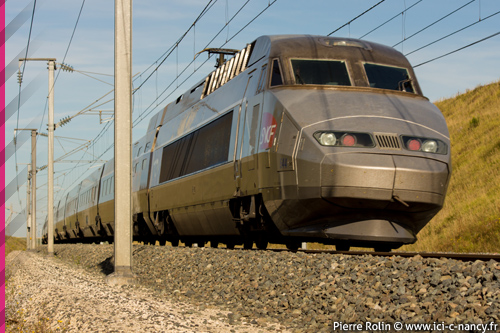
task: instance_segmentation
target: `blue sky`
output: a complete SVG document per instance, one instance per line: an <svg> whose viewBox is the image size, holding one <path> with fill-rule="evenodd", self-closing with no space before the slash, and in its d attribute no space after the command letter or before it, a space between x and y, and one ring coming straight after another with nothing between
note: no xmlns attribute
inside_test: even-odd
<svg viewBox="0 0 500 333"><path fill-rule="evenodd" d="M262 34L305 34L326 35L340 27L364 11L377 4L380 0L313 0L309 1L285 0L218 0L209 11L186 36L173 53L135 94L133 119L144 118L133 129L134 140L142 136L151 116L213 70L213 58L203 65L208 55L201 54L178 80L174 79L194 58L194 54L207 46L241 49ZM100 80L75 72L60 72L55 85L55 120L74 115L110 91L113 83L114 1L86 0L70 48L68 45L83 1L38 0L33 25L30 57L50 57L62 62L67 50L65 62L77 70L108 75L88 74ZM484 19L500 10L500 0L385 0L369 12L338 31L333 35L358 38L395 16L393 20L368 35L364 39L392 46L406 39L394 48L406 54L468 25L478 22L469 28L407 56L414 66L477 41L500 31L500 14ZM133 73L137 75L133 86L138 87L158 64L164 54L191 25L209 0L144 1L134 2L133 45ZM500 34L481 43L451 55L416 68L416 74L425 95L432 101L453 96L468 89L500 79ZM26 68L22 88L32 82L39 87L13 116L6 121L6 143L12 142L14 127L24 128L30 124L46 133L47 65L42 62L28 62ZM93 140L106 126L111 126L88 151L106 160L112 157L112 149L105 152L113 141L112 123L100 123L99 116L87 114L73 118L70 123L56 131L55 158L78 146L63 138ZM23 24L7 39L6 62L16 59L27 43L32 9L29 0L7 0L6 5L6 19L7 25L27 7L27 21L16 20ZM57 163L55 169L56 203L65 191L100 163ZM46 170L38 173L38 225L43 224L46 210ZM19 91L16 74L6 80L6 104L16 98ZM41 136L38 140L37 167L47 164L47 139ZM26 189L24 185L18 194L11 197L6 206L13 205L15 212L24 208ZM17 161L20 172L29 162L29 142L18 148ZM16 177L16 159L13 155L6 163L6 183ZM92 160L91 155L80 152L65 160ZM233 36L255 16L267 7L266 11L238 35ZM425 27L456 10L463 5L459 10L419 33ZM97 108L104 111L113 109L112 101ZM244 9L226 26L226 22L244 5ZM214 35L222 29L220 35L209 44ZM174 89L191 74L184 85ZM113 98L111 93L101 103ZM400 13L412 6L404 15ZM172 88L165 90L171 82Z"/></svg>

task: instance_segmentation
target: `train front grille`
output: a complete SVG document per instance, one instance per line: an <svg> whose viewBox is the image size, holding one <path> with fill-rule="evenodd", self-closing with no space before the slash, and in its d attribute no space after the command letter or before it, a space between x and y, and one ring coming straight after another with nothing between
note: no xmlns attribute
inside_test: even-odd
<svg viewBox="0 0 500 333"><path fill-rule="evenodd" d="M374 133L375 138L380 149L395 149L400 150L401 148L399 139L397 134L383 133Z"/></svg>

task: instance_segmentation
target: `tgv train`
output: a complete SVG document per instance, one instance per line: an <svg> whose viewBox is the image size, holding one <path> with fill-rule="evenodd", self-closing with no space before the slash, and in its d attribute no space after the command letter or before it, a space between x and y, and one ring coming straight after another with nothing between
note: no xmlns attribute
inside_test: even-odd
<svg viewBox="0 0 500 333"><path fill-rule="evenodd" d="M300 242L317 242L336 245L337 250L348 250L351 246L372 247L379 250L390 250L416 241L416 235L442 207L451 175L450 144L446 122L440 111L423 96L411 65L401 53L392 48L362 40L304 35L261 36L226 61L221 61L215 70L151 118L147 132L133 147L133 235L135 240L177 244L181 241L187 245L209 243L215 247L222 243L231 248L235 246L266 248L269 242L285 244L291 249L298 249ZM55 209L55 242L75 242L114 240L114 164L112 159L66 194ZM217 53L228 53L224 50L210 50Z"/></svg>

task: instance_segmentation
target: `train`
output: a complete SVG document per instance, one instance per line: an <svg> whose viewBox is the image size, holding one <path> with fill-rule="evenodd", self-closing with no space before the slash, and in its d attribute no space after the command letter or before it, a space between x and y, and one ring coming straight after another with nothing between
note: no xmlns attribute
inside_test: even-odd
<svg viewBox="0 0 500 333"><path fill-rule="evenodd" d="M240 50L212 49L207 50L220 55L215 69L151 118L145 135L133 144L132 221L133 239L150 244L197 245L236 247L266 249L269 243L285 244L288 249L297 250L304 241L334 245L340 252L355 247L366 247L385 252L416 242L419 231L442 209L451 175L450 140L446 122L440 110L423 95L413 69L407 58L394 48L359 39L308 35L272 35L260 37ZM54 242L89 242L114 241L114 161L110 160L66 193L55 208ZM47 242L47 224L43 230L43 242Z"/></svg>

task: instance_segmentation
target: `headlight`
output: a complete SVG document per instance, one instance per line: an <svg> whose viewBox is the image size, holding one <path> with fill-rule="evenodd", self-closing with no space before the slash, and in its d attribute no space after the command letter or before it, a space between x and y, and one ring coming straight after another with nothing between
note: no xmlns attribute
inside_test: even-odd
<svg viewBox="0 0 500 333"><path fill-rule="evenodd" d="M438 145L436 141L434 140L428 140L424 142L422 146L422 151L427 152L436 153L438 149Z"/></svg>
<svg viewBox="0 0 500 333"><path fill-rule="evenodd" d="M333 146L335 145L337 141L336 137L333 133L329 133L325 132L326 133L322 133L319 137L319 140L320 144L327 146Z"/></svg>
<svg viewBox="0 0 500 333"><path fill-rule="evenodd" d="M335 131L321 131L315 133L313 135L320 144L324 146L351 147L355 147L370 148L375 147L374 142L370 134L366 133L351 132Z"/></svg>
<svg viewBox="0 0 500 333"><path fill-rule="evenodd" d="M447 154L448 150L447 144L440 140L428 138L417 137L405 136L401 136L405 149L412 151L418 151L430 153Z"/></svg>

